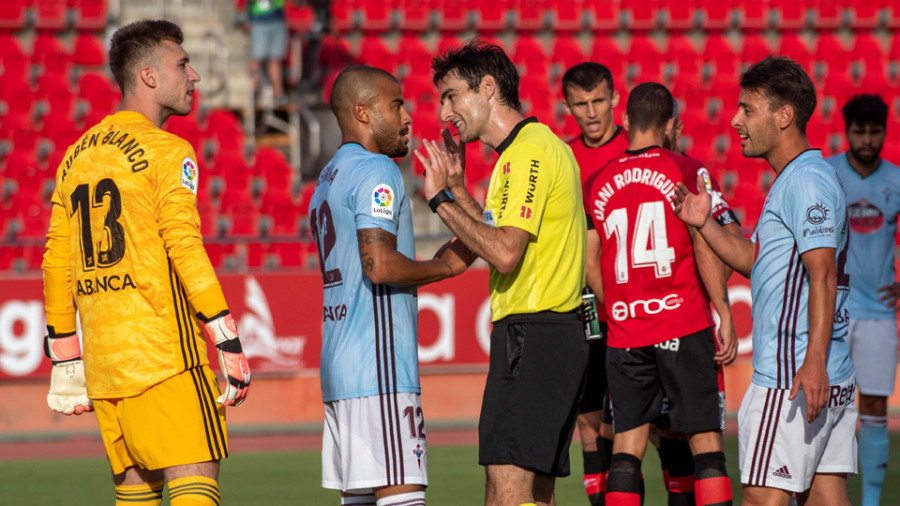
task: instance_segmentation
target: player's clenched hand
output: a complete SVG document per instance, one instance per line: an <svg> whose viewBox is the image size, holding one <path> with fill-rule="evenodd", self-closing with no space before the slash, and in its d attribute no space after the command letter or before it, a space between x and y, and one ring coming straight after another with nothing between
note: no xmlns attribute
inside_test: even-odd
<svg viewBox="0 0 900 506"><path fill-rule="evenodd" d="M718 331L718 346L717 351L714 357L716 361L724 365L729 365L735 360L737 353L737 339L733 321L729 319L726 321L723 319L720 324Z"/></svg>
<svg viewBox="0 0 900 506"><path fill-rule="evenodd" d="M701 191L694 193L688 189L685 185L680 182L676 184L675 193L673 200L674 212L680 219L689 225L699 229L704 225L709 218L711 206L711 196L705 191ZM706 188L704 179L702 175L698 175L697 179L698 183L698 188Z"/></svg>
<svg viewBox="0 0 900 506"><path fill-rule="evenodd" d="M806 398L807 410L807 422L810 423L817 418L822 409L825 407L828 397L829 385L829 381L824 361L812 360L807 356L803 364L798 370L793 379L793 384L789 398L790 401L796 398L801 387Z"/></svg>
<svg viewBox="0 0 900 506"><path fill-rule="evenodd" d="M51 380L50 389L47 396L48 405L53 411L67 415L79 415L85 412L93 411L92 403L86 393L84 367L77 335L74 332L60 335L55 334L53 328L49 326L50 334L45 337L44 346L45 355L52 360Z"/></svg>
<svg viewBox="0 0 900 506"><path fill-rule="evenodd" d="M894 309L896 311L900 308L897 304L900 299L900 283L894 283L894 284L883 286L878 288L878 292L885 292L879 299L879 302L884 303L886 307Z"/></svg>
<svg viewBox="0 0 900 506"><path fill-rule="evenodd" d="M248 394L251 380L251 375L247 359L243 352L234 321L228 311L225 311L205 322L201 316L202 327L207 338L215 343L217 349L221 369L226 378L226 387L224 393L217 398L216 402L225 406L238 406L243 402Z"/></svg>

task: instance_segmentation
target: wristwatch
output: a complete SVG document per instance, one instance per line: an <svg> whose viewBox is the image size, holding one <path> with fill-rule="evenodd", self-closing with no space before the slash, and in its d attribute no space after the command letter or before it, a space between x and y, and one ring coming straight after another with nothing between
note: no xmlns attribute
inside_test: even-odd
<svg viewBox="0 0 900 506"><path fill-rule="evenodd" d="M440 204L447 202L455 202L455 200L451 193L447 189L443 189L434 196L428 203L429 208L431 209L433 213L437 213L437 209Z"/></svg>

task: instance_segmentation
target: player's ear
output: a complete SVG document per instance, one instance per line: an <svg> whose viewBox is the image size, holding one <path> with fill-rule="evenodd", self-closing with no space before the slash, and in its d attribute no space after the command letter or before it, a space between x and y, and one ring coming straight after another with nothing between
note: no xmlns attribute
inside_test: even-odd
<svg viewBox="0 0 900 506"><path fill-rule="evenodd" d="M150 88L156 88L158 85L158 76L155 69L149 65L145 65L140 69L139 74L139 78L144 85Z"/></svg>
<svg viewBox="0 0 900 506"><path fill-rule="evenodd" d="M613 91L611 101L611 108L613 108L617 107L619 103L620 97L619 93L617 91Z"/></svg>
<svg viewBox="0 0 900 506"><path fill-rule="evenodd" d="M630 130L630 126L628 116L626 113L623 113L622 118L622 124L623 128L627 131Z"/></svg>
<svg viewBox="0 0 900 506"><path fill-rule="evenodd" d="M572 112L570 107L566 98L563 98L563 100L561 102L567 114L572 115Z"/></svg>
<svg viewBox="0 0 900 506"><path fill-rule="evenodd" d="M482 80L479 86L479 92L486 100L490 100L497 92L497 87L496 82L493 76L489 75L485 75Z"/></svg>
<svg viewBox="0 0 900 506"><path fill-rule="evenodd" d="M786 129L794 123L795 117L795 112L792 105L786 104L777 110L776 115L776 121L780 129Z"/></svg>
<svg viewBox="0 0 900 506"><path fill-rule="evenodd" d="M355 120L360 123L367 124L370 122L370 111L367 105L363 103L358 103L353 105L352 109L352 113Z"/></svg>
<svg viewBox="0 0 900 506"><path fill-rule="evenodd" d="M669 118L666 123L665 132L665 136L668 137L672 132L674 128L674 118Z"/></svg>

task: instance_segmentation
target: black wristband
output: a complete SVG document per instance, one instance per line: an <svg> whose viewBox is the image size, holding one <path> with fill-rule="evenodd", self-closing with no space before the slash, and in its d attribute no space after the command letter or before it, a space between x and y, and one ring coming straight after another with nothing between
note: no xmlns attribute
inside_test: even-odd
<svg viewBox="0 0 900 506"><path fill-rule="evenodd" d="M429 208L431 209L433 213L437 213L437 209L440 204L447 202L456 202L452 195L447 189L443 189L434 196L428 203Z"/></svg>

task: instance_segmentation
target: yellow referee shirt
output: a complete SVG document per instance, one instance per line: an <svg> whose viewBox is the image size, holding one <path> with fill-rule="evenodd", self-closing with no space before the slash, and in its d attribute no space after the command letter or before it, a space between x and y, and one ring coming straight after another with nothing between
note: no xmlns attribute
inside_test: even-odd
<svg viewBox="0 0 900 506"><path fill-rule="evenodd" d="M491 266L489 282L491 293L492 322L510 315L543 311L568 312L579 306L585 281L584 264L585 260L586 220L581 203L582 193L578 166L571 149L546 126L537 122L536 118L528 118L519 123L497 149L500 155L492 173L484 210L484 223L494 226L511 226L527 231L531 237L517 266L505 276Z"/></svg>
<svg viewBox="0 0 900 506"><path fill-rule="evenodd" d="M74 332L76 307L80 314L88 396L95 399L131 397L185 370L208 363L204 338L194 317L199 312L209 317L227 309L222 291L203 246L196 203L198 169L194 152L187 141L160 129L138 112L124 111L106 117L69 148L57 172L51 219L43 265L45 307L48 323L57 333Z"/></svg>

